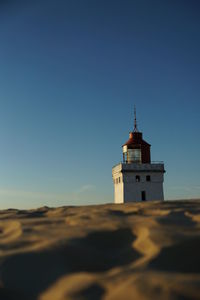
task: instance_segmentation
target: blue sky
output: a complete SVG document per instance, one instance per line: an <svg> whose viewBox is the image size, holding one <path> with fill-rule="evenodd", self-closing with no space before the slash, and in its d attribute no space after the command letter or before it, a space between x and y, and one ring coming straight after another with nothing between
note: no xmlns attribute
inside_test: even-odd
<svg viewBox="0 0 200 300"><path fill-rule="evenodd" d="M44 206L98 204L113 201L112 166L121 161L122 157L121 145L127 140L129 131L133 128L133 106L137 106L138 126L143 133L144 139L152 145L151 150L152 160L164 160L166 170L164 187L165 199L190 198L200 197L200 141L199 137L200 127L199 117L200 103L200 1L188 0L159 1L155 0L109 0L68 0L12 1L0 1L0 166L0 208L12 207L25 208Z"/></svg>

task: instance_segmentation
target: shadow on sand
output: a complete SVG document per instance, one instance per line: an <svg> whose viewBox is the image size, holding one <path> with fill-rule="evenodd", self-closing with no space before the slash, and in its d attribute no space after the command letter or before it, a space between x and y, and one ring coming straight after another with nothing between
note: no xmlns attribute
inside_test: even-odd
<svg viewBox="0 0 200 300"><path fill-rule="evenodd" d="M164 271L176 272L187 273L199 273L200 271L200 255L199 257L200 249L200 238L192 238L194 239L189 239L179 243L179 244L171 246L164 248L161 252L155 259L150 262L149 267L157 270Z"/></svg>
<svg viewBox="0 0 200 300"><path fill-rule="evenodd" d="M71 239L64 243L63 242L58 246L46 251L27 253L13 256L6 259L2 265L1 277L4 288L0 291L0 296L4 294L4 300L16 299L16 292L14 297L12 297L12 291L25 291L26 295L20 295L19 299L27 299L31 300L37 298L38 294L49 286L61 276L76 272L103 272L115 267L129 264L140 257L139 253L132 248L132 244L135 238L130 228L124 228L113 231L100 231L89 233L86 237L82 238ZM82 299L98 299L104 293L102 287L94 285L90 287L81 294Z"/></svg>

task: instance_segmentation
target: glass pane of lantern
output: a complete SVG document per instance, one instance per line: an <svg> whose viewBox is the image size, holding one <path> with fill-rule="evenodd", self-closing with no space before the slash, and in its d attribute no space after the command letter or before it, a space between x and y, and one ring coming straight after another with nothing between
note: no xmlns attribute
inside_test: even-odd
<svg viewBox="0 0 200 300"><path fill-rule="evenodd" d="M139 149L128 149L128 161L131 162L140 162L141 160L141 150Z"/></svg>
<svg viewBox="0 0 200 300"><path fill-rule="evenodd" d="M123 162L127 162L127 152L125 153L123 153Z"/></svg>
<svg viewBox="0 0 200 300"><path fill-rule="evenodd" d="M141 150L139 149L133 149L134 153L134 161L141 161Z"/></svg>
<svg viewBox="0 0 200 300"><path fill-rule="evenodd" d="M128 149L128 161L134 161L134 153L133 149Z"/></svg>

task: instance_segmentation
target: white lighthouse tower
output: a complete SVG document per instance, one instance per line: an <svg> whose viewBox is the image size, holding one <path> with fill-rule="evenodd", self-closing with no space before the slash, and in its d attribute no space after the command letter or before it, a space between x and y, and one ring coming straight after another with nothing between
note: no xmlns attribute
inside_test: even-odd
<svg viewBox="0 0 200 300"><path fill-rule="evenodd" d="M151 162L150 147L152 146L142 139L142 133L138 131L137 127L136 114L136 109L134 109L134 130L129 133L129 140L122 146L123 150L123 162L117 165L112 168L112 174L114 185L114 203L125 203L137 201L164 200L163 188L164 174L164 163L160 162Z"/></svg>

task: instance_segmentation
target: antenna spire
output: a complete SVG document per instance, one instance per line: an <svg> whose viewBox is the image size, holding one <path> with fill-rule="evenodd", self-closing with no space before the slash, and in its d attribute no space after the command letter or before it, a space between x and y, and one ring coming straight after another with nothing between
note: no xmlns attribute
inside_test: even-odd
<svg viewBox="0 0 200 300"><path fill-rule="evenodd" d="M134 132L138 132L137 125L136 111L136 107L134 104Z"/></svg>

